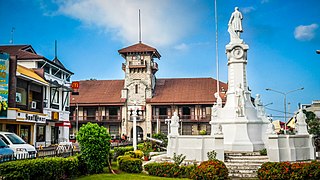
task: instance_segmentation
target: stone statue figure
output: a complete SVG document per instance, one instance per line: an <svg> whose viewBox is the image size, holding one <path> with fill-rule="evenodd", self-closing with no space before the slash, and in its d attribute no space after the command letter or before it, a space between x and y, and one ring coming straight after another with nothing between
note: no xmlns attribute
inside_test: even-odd
<svg viewBox="0 0 320 180"><path fill-rule="evenodd" d="M216 104L220 109L222 106L222 100L218 92L217 91L214 95L216 99Z"/></svg>
<svg viewBox="0 0 320 180"><path fill-rule="evenodd" d="M307 129L307 125L306 120L307 118L305 114L302 109L299 109L298 114L297 112L296 117L297 123L296 121L295 129L298 135L299 134L309 134Z"/></svg>
<svg viewBox="0 0 320 180"><path fill-rule="evenodd" d="M265 110L263 104L261 100L261 98L260 94L256 94L256 97L254 101L255 108L257 109L257 116L260 117L264 116L266 115Z"/></svg>
<svg viewBox="0 0 320 180"><path fill-rule="evenodd" d="M177 112L174 112L174 113L171 119L170 128L170 135L179 135L178 128L179 130L179 115L178 117Z"/></svg>
<svg viewBox="0 0 320 180"><path fill-rule="evenodd" d="M236 102L237 108L236 112L238 116L238 117L242 117L245 116L245 102L246 98L245 93L241 86L241 83L239 83L235 91Z"/></svg>
<svg viewBox="0 0 320 180"><path fill-rule="evenodd" d="M233 12L231 16L228 24L230 29L234 31L239 38L240 38L240 33L243 32L242 25L242 21L243 17L238 7L235 7L235 11Z"/></svg>
<svg viewBox="0 0 320 180"><path fill-rule="evenodd" d="M215 102L214 105L213 104L211 113L212 117L217 117L218 113L218 106Z"/></svg>

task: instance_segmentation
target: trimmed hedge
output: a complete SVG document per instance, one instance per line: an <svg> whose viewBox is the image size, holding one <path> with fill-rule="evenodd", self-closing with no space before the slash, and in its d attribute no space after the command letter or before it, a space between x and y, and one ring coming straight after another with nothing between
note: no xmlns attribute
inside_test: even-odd
<svg viewBox="0 0 320 180"><path fill-rule="evenodd" d="M118 160L116 159L120 156L122 156L126 153L125 152L133 151L134 150L133 146L128 146L124 147L116 147L113 149L114 153L114 160Z"/></svg>
<svg viewBox="0 0 320 180"><path fill-rule="evenodd" d="M125 152L124 156L125 154L125 156L129 156L133 158L136 158L141 159L143 156L144 155L142 151L138 150L134 151L131 151Z"/></svg>
<svg viewBox="0 0 320 180"><path fill-rule="evenodd" d="M202 162L199 166L197 166L191 176L192 179L199 180L207 179L209 180L228 179L228 170L224 163L222 161L216 160L208 160L210 161L206 161Z"/></svg>
<svg viewBox="0 0 320 180"><path fill-rule="evenodd" d="M57 157L53 158L35 159L20 160L7 162L0 164L0 176L4 179L16 179L35 180L39 179L54 180L72 178L80 175L79 166L79 161L77 157L61 158L63 157Z"/></svg>
<svg viewBox="0 0 320 180"><path fill-rule="evenodd" d="M154 162L155 163L149 163L144 166L145 171L147 171L149 175L163 177L173 177L186 178L190 178L192 173L196 167L196 165L180 166L177 165L173 163L167 162L158 163Z"/></svg>
<svg viewBox="0 0 320 180"><path fill-rule="evenodd" d="M133 158L129 156L119 156L117 160L118 160L119 169L125 172L130 173L141 173L142 171L142 160L137 158Z"/></svg>
<svg viewBox="0 0 320 180"><path fill-rule="evenodd" d="M264 179L268 180L269 179L298 179L296 180L302 179L300 180L309 179L320 179L320 162L314 161L313 161L309 163L299 162L294 163L286 162L267 162L265 163L259 168L258 173L258 178L260 179Z"/></svg>

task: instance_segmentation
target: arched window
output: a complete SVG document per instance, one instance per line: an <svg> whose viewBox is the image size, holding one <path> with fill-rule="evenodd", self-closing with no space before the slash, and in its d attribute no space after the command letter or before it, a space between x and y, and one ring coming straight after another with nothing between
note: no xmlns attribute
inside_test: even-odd
<svg viewBox="0 0 320 180"><path fill-rule="evenodd" d="M138 94L138 84L136 84L135 87L135 93Z"/></svg>

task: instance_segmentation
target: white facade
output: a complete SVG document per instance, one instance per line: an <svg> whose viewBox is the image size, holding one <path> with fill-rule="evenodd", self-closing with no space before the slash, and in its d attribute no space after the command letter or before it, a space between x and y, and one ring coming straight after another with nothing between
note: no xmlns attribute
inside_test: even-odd
<svg viewBox="0 0 320 180"><path fill-rule="evenodd" d="M18 60L18 64L30 68L39 68L44 69L44 76L45 80L49 82L49 86L44 88L44 103L43 114L47 115L46 136L44 146L49 146L49 145L58 143L62 141L69 141L69 126L65 125L69 123L69 110L70 98L70 77L72 74L71 72L66 70L59 65L55 64L55 62L47 60L38 60ZM67 121L68 123L63 123Z"/></svg>

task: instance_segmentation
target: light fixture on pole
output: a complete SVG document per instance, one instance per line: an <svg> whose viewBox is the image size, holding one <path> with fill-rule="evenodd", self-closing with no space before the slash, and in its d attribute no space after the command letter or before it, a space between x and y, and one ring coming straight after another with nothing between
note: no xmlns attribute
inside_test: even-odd
<svg viewBox="0 0 320 180"><path fill-rule="evenodd" d="M305 88L303 87L301 88L285 92L283 92L276 90L268 88L265 90L270 91L271 91L284 95L284 119L285 123L284 134L286 134L287 124L286 126L287 122L287 104L286 99L288 94L296 91L302 90Z"/></svg>
<svg viewBox="0 0 320 180"><path fill-rule="evenodd" d="M316 53L319 54L320 54L320 50L316 50Z"/></svg>
<svg viewBox="0 0 320 180"><path fill-rule="evenodd" d="M133 125L133 147L135 152L137 149L137 132L136 127L137 115L138 117L137 113L137 109L138 111L136 104L136 102L134 102L133 113L132 111Z"/></svg>

